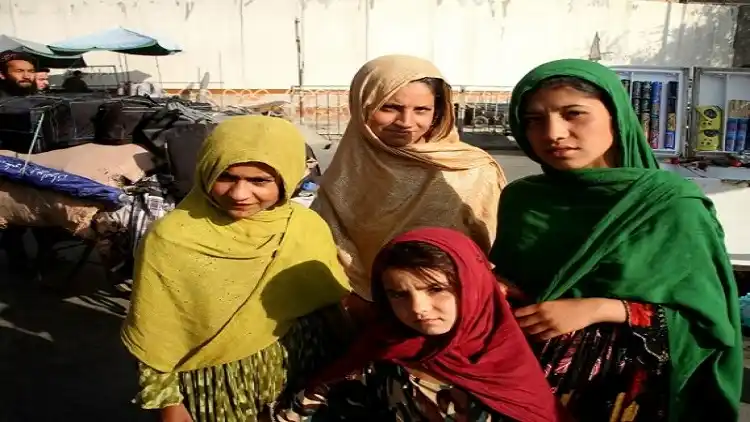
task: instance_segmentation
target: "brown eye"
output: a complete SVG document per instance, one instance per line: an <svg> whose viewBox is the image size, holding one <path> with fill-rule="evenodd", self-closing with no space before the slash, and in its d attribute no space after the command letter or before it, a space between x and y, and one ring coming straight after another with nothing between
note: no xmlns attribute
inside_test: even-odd
<svg viewBox="0 0 750 422"><path fill-rule="evenodd" d="M565 113L565 117L568 119L575 119L580 117L586 114L585 112L578 110L570 110Z"/></svg>
<svg viewBox="0 0 750 422"><path fill-rule="evenodd" d="M527 124L536 123L540 121L541 120L540 116L534 115L527 115L529 116L524 116L522 119L523 124Z"/></svg>
<svg viewBox="0 0 750 422"><path fill-rule="evenodd" d="M397 292L389 291L391 292L387 292L387 296L392 299L399 299L405 297L405 293L403 292Z"/></svg>
<svg viewBox="0 0 750 422"><path fill-rule="evenodd" d="M259 178L257 179L250 179L249 181L255 185L258 186L265 186L268 184L273 182L273 180Z"/></svg>

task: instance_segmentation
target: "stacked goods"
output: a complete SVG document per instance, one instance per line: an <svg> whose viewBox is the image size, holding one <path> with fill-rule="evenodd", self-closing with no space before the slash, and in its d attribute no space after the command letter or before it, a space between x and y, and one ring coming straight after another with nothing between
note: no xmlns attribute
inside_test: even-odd
<svg viewBox="0 0 750 422"><path fill-rule="evenodd" d="M61 98L29 96L31 97L11 97L0 100L0 149L9 150L22 153L33 152L42 152L67 147L71 141L72 123L70 105Z"/></svg>
<svg viewBox="0 0 750 422"><path fill-rule="evenodd" d="M0 229L10 225L62 228L79 237L88 238L95 238L95 233L90 224L95 215L108 207L101 201L76 198L68 194L51 189L41 189L31 185L15 182L5 178L0 178ZM27 156L17 154L11 151L0 151L0 156L15 157L22 159L30 158L30 162L90 179L107 186L119 187L133 183L155 168L155 157L142 147L135 145L110 146L91 144L86 144L75 147Z"/></svg>
<svg viewBox="0 0 750 422"><path fill-rule="evenodd" d="M84 144L79 146L37 154L28 155L0 150L0 156L7 156L19 158L24 160L28 158L31 163L89 178L108 186L121 187L135 183L157 167L158 162L154 156L143 147L132 144L116 146L92 144Z"/></svg>
<svg viewBox="0 0 750 422"><path fill-rule="evenodd" d="M640 81L632 81L632 86L631 99L634 110L637 116L640 118L641 112L641 101L642 87L643 83Z"/></svg>
<svg viewBox="0 0 750 422"><path fill-rule="evenodd" d="M631 97L631 102L634 111L642 125L644 133L649 144L653 149L676 150L676 145L678 94L680 84L676 81L664 82L658 81L634 80L625 78L620 80ZM663 116L666 111L666 118Z"/></svg>
<svg viewBox="0 0 750 422"><path fill-rule="evenodd" d="M667 82L666 112L667 116L665 131L664 144L663 149L676 149L677 112L678 92L678 82L674 81Z"/></svg>
<svg viewBox="0 0 750 422"><path fill-rule="evenodd" d="M652 101L652 86L650 82L646 81L641 82L641 104L639 117L645 134L648 140L650 130L651 115ZM656 148L659 146L651 144L652 148Z"/></svg>
<svg viewBox="0 0 750 422"><path fill-rule="evenodd" d="M748 123L750 120L750 101L736 100L729 100L727 124L724 140L724 150L730 152L742 152L746 150L746 140L748 133Z"/></svg>
<svg viewBox="0 0 750 422"><path fill-rule="evenodd" d="M748 149L747 141L750 118L750 101L732 99L734 100L729 100L725 115L724 110L718 105L696 106L697 134L697 140L696 151L707 152L720 151L741 153ZM722 126L726 117L726 127Z"/></svg>
<svg viewBox="0 0 750 422"><path fill-rule="evenodd" d="M659 149L660 133L660 123L661 101L663 86L662 82L651 82L651 110L649 126L650 129L647 132L647 134L650 146L654 149Z"/></svg>
<svg viewBox="0 0 750 422"><path fill-rule="evenodd" d="M721 107L717 106L696 106L697 128L697 138L696 151L718 151L721 143L721 129L723 118L723 111Z"/></svg>

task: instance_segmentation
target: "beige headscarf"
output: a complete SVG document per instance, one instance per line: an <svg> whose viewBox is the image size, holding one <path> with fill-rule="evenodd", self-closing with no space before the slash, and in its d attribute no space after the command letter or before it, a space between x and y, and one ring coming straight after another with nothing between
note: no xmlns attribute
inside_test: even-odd
<svg viewBox="0 0 750 422"><path fill-rule="evenodd" d="M444 79L437 68L428 61L410 56L390 55L375 59L365 64L355 76L351 84L349 105L351 118L331 164L323 176L318 197L312 206L330 225L339 249L339 257L346 270L355 291L364 298L370 299L369 269L375 256L381 247L399 233L422 226L437 226L457 229L467 234L487 252L495 237L500 191L506 182L502 170L493 158L483 150L461 142L454 124L455 120L449 85L445 85L445 117L434 125L426 142L395 148L383 143L366 124L372 114L386 103L394 93L409 83L426 77Z"/></svg>

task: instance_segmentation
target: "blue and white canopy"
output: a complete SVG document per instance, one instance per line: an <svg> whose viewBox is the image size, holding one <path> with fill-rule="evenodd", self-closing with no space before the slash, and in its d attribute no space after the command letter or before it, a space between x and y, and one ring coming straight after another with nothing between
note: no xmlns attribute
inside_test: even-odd
<svg viewBox="0 0 750 422"><path fill-rule="evenodd" d="M98 32L88 35L76 37L47 45L51 50L58 54L80 54L97 50L111 51L126 54L153 56L164 56L183 51L180 47L172 42L120 27Z"/></svg>

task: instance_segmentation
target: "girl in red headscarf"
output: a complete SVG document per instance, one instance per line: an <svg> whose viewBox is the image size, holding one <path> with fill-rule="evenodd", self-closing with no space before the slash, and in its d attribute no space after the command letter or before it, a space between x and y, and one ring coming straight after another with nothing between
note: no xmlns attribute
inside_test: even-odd
<svg viewBox="0 0 750 422"><path fill-rule="evenodd" d="M382 249L375 260L372 272L372 291L377 322L364 330L347 354L324 373L304 392L297 394L289 403L279 404L273 411L276 420L309 422L324 421L488 421L548 422L564 420L539 365L518 325L482 251L473 241L458 231L440 228L426 228L410 231L396 238Z"/></svg>

